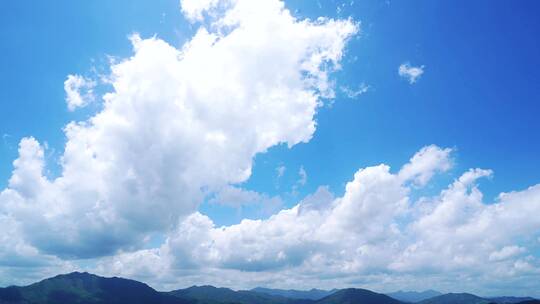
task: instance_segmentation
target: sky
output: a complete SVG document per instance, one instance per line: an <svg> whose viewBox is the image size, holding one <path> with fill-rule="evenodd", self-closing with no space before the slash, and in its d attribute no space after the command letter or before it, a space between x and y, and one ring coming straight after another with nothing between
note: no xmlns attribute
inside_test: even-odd
<svg viewBox="0 0 540 304"><path fill-rule="evenodd" d="M0 286L27 284L46 277L77 270L141 280L160 290L207 284L242 289L260 286L298 289L360 287L380 291L436 289L443 292L472 292L482 295L540 295L540 118L539 2L535 1L338 1L262 0L56 1L52 3L25 0L2 2L0 12L0 232Z"/></svg>

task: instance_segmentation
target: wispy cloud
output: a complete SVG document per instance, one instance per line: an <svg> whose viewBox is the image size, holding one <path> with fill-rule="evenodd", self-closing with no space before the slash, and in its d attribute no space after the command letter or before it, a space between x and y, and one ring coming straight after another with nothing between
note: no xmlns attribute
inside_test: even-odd
<svg viewBox="0 0 540 304"><path fill-rule="evenodd" d="M419 78L423 75L425 66L424 65L420 66L413 66L409 63L408 62L401 64L398 69L398 72L400 76L408 80L409 83L412 84L416 83Z"/></svg>
<svg viewBox="0 0 540 304"><path fill-rule="evenodd" d="M361 83L357 88L353 89L347 86L341 86L340 88L341 90L345 95L346 96L351 99L355 99L361 95L365 94L366 93L370 90L370 86L364 83Z"/></svg>
<svg viewBox="0 0 540 304"><path fill-rule="evenodd" d="M281 165L277 167L276 170L277 177L278 179L282 177L284 174L286 170L286 167L283 165Z"/></svg>

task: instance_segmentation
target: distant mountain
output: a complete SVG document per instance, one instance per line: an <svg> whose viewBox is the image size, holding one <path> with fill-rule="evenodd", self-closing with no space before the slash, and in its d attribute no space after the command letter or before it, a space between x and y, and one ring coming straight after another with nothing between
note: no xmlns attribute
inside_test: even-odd
<svg viewBox="0 0 540 304"><path fill-rule="evenodd" d="M25 287L10 287L0 289L0 303L21 304L58 304L62 303L77 304L145 304L149 303L166 304L191 304L191 302L186 300L162 295L147 285L136 281L119 278L105 278L87 273L74 272L66 275L61 275L41 281Z"/></svg>
<svg viewBox="0 0 540 304"><path fill-rule="evenodd" d="M540 304L540 300L536 299L532 299L534 300L529 300L521 302L518 303L520 304Z"/></svg>
<svg viewBox="0 0 540 304"><path fill-rule="evenodd" d="M271 295L253 291L236 291L226 288L219 288L211 286L194 286L189 288L172 291L167 293L165 293L173 296L187 300L192 300L199 304L229 303L242 304L304 304L305 301L298 300L275 295Z"/></svg>
<svg viewBox="0 0 540 304"><path fill-rule="evenodd" d="M408 302L413 303L422 301L431 298L442 295L443 294L439 292L434 290L428 290L420 292L412 291L403 291L399 291L387 294L387 295L393 298L404 302Z"/></svg>
<svg viewBox="0 0 540 304"><path fill-rule="evenodd" d="M301 299L318 300L334 293L339 290L336 289L330 290L313 289L309 290L297 290L289 289L291 290L275 289L266 288L260 287L255 288L250 290L252 291L262 293L270 295L279 296L294 299Z"/></svg>
<svg viewBox="0 0 540 304"><path fill-rule="evenodd" d="M528 301L532 301L537 300L531 297L516 297L506 296L504 297L495 297L485 298L488 299L488 300L498 304L514 304Z"/></svg>
<svg viewBox="0 0 540 304"><path fill-rule="evenodd" d="M423 304L487 304L491 302L490 300L476 296L476 295L465 293L448 293L421 301L418 303Z"/></svg>
<svg viewBox="0 0 540 304"><path fill-rule="evenodd" d="M376 293L368 290L362 289L355 289L352 288L348 289L343 289L338 291L333 294L323 298L315 302L317 304L402 304L402 302L383 294Z"/></svg>

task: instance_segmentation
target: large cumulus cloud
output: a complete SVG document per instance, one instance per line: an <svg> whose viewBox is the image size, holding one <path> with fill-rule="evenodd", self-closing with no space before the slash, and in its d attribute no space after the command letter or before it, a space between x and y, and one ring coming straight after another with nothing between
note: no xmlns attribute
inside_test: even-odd
<svg viewBox="0 0 540 304"><path fill-rule="evenodd" d="M236 287L253 286L263 284L281 287L293 286L314 287L370 286L380 290L388 286L419 288L435 287L444 290L462 290L486 293L492 288L498 292L531 293L530 280L540 279L540 258L537 253L540 222L536 216L540 211L540 184L521 191L500 194L496 202L486 203L478 186L478 179L492 175L491 170L469 169L434 197L418 197L419 185L428 185L435 173L450 170L452 161L450 149L443 149L433 145L422 148L396 173L383 164L358 170L351 181L346 184L345 193L337 198L324 186L292 208L281 211L265 220L244 220L237 225L218 227L206 216L197 212L186 218L169 236L161 248L134 253L139 257L135 266L131 253L102 261L103 271L115 265L115 273L137 275L137 269L146 265L161 265L160 272L154 273L155 277L170 278L180 273L196 280L217 283L216 277L232 275L229 284ZM142 256L154 264L145 264Z"/></svg>
<svg viewBox="0 0 540 304"><path fill-rule="evenodd" d="M323 97L332 97L332 87L327 74L338 67L347 39L357 31L357 25L350 20L319 19L315 21L298 20L277 0L257 1L205 1L192 8L187 1L182 4L187 16L197 16L210 9L213 13L190 41L179 49L158 38L143 39L136 34L131 37L134 55L112 66L110 80L114 90L103 97L103 109L88 120L68 124L64 130L67 140L61 160L61 172L57 178L47 178L42 145L34 138L24 138L21 142L12 178L0 197L1 212L21 223L21 236L40 251L66 258L87 258L113 254L119 250L129 251L140 247L154 233L173 228L182 217L192 213L207 195L248 179L251 173L253 156L281 143L290 146L311 140L316 126L314 117ZM214 12L219 3L219 14Z"/></svg>

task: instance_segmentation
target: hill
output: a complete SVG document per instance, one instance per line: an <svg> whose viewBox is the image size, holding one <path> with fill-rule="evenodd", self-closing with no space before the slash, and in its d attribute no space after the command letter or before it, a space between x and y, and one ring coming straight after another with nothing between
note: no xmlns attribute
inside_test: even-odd
<svg viewBox="0 0 540 304"><path fill-rule="evenodd" d="M387 293L387 295L391 297L400 301L413 303L422 301L431 298L442 295L443 294L439 292L434 290L428 290L420 292L412 291L400 291L402 290L395 292L391 293Z"/></svg>
<svg viewBox="0 0 540 304"><path fill-rule="evenodd" d="M520 304L540 304L540 300L536 299L532 299L534 300L528 300L521 302L518 303Z"/></svg>
<svg viewBox="0 0 540 304"><path fill-rule="evenodd" d="M536 300L536 299L529 297L516 297L508 296L504 296L502 297L495 297L485 298L488 299L488 300L498 304L513 304L520 303L528 301L532 301Z"/></svg>
<svg viewBox="0 0 540 304"><path fill-rule="evenodd" d="M418 302L421 304L487 304L491 302L487 299L479 297L475 295L466 293L448 293Z"/></svg>
<svg viewBox="0 0 540 304"><path fill-rule="evenodd" d="M193 286L185 289L181 289L165 293L182 299L194 301L199 304L227 303L246 304L302 304L306 301L293 299L280 296L261 293L253 291L236 291L226 288L219 288L212 286Z"/></svg>
<svg viewBox="0 0 540 304"><path fill-rule="evenodd" d="M260 287L256 287L258 288L251 289L251 291L271 295L284 297L292 299L301 299L318 300L323 298L336 292L336 289L330 290L313 289L309 290L297 290L291 289L287 290L279 289L273 289Z"/></svg>
<svg viewBox="0 0 540 304"><path fill-rule="evenodd" d="M0 289L0 303L21 304L56 304L60 303L81 304L144 304L148 303L169 304L190 304L190 302L185 300L162 295L147 285L133 280L118 278L107 278L101 277L87 273L74 272L66 275L61 275L51 278L23 287L18 287L14 286Z"/></svg>
<svg viewBox="0 0 540 304"><path fill-rule="evenodd" d="M343 289L338 291L333 294L323 298L315 302L317 304L400 304L403 303L386 295L373 292L368 290L362 289L355 289L352 288L348 289Z"/></svg>

